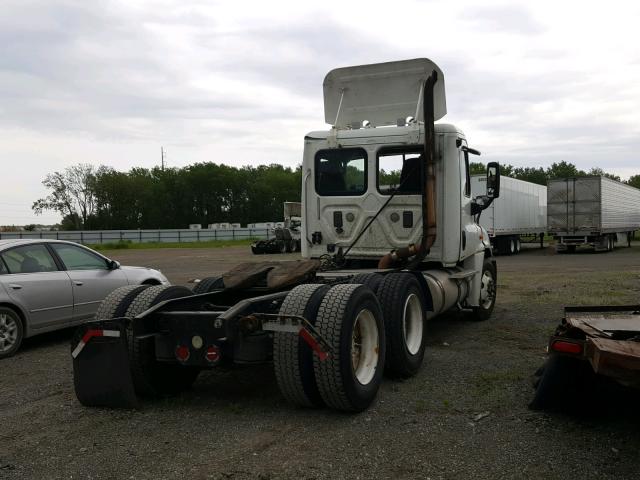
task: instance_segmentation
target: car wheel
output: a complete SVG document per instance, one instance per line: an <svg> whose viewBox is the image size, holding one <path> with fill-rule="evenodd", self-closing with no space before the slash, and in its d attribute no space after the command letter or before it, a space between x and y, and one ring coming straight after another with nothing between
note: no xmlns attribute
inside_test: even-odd
<svg viewBox="0 0 640 480"><path fill-rule="evenodd" d="M19 349L24 337L24 328L20 316L12 309L5 307L0 307L0 359L12 356Z"/></svg>

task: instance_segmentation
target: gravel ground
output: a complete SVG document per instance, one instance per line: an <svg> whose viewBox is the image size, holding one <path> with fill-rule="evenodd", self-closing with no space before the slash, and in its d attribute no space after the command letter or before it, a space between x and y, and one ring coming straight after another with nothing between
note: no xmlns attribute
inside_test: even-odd
<svg viewBox="0 0 640 480"><path fill-rule="evenodd" d="M637 303L640 286L640 245L604 254L555 255L550 249L529 249L515 257L498 257L499 299L492 320L475 324L463 315L450 315L432 321L429 328L429 343L424 366L417 376L404 382L385 379L376 403L368 411L356 415L291 407L280 398L271 366L205 372L191 390L180 397L145 403L138 412L84 408L76 401L72 385L68 330L30 339L15 357L1 361L0 390L0 478L192 478L196 479L261 478L489 478L638 478L640 470L640 413L629 404L638 399L626 391L614 392L600 403L600 416L577 417L528 411L527 404L532 397L531 376L543 359L546 340L561 317L563 304ZM266 259L249 255L247 246L222 249L175 249L113 252L112 257L126 264L150 265L161 269L173 283L184 283L190 278L220 272L240 261ZM296 257L272 254L268 259Z"/></svg>

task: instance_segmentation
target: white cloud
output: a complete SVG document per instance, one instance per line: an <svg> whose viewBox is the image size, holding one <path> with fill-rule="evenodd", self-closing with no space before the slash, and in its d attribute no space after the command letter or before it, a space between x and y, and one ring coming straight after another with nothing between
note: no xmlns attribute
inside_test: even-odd
<svg viewBox="0 0 640 480"><path fill-rule="evenodd" d="M462 126L472 144L483 151L484 157L519 165L547 165L558 160L569 160L585 170L595 166L627 176L635 172L640 144L640 61L635 34L640 5L557 1L492 3L429 1L401 1L383 5L366 2L325 2L315 8L300 2L122 1L101 2L5 0L0 21L0 155L6 185L0 194L0 224L39 221L28 211L32 201L45 193L39 183L48 172L79 162L105 163L120 169L158 164L160 144L168 148L170 164L181 166L198 161L218 161L237 165L278 162L293 166L301 160L303 134L322 127L322 79L329 68L427 55L441 66L446 78L449 113L444 120Z"/></svg>

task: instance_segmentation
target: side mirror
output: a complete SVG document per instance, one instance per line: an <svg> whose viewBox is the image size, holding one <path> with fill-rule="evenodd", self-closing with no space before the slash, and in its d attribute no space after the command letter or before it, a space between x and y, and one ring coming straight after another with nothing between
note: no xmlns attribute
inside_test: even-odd
<svg viewBox="0 0 640 480"><path fill-rule="evenodd" d="M107 263L107 265L110 270L114 270L119 269L121 265L118 261L112 260L108 260Z"/></svg>
<svg viewBox="0 0 640 480"><path fill-rule="evenodd" d="M494 199L499 197L500 191L500 168L498 162L490 162L487 167L486 186L486 193L488 197Z"/></svg>

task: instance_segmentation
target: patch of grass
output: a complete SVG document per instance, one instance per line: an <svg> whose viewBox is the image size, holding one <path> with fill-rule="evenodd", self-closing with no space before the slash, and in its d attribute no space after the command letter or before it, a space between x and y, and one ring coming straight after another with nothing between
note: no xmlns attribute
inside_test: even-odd
<svg viewBox="0 0 640 480"><path fill-rule="evenodd" d="M510 395L509 392L513 385L522 383L525 377L521 371L515 370L504 370L493 372L484 372L480 374L474 379L473 386L470 390L471 397L477 400L482 400L483 404L492 405L500 405L504 403L505 397Z"/></svg>
<svg viewBox="0 0 640 480"><path fill-rule="evenodd" d="M249 239L233 240L201 241L203 242L150 242L140 243L128 241L104 243L102 244L93 244L87 245L92 249L105 252L104 251L128 249L148 249L171 248L219 248L233 246L247 246L258 239L250 238Z"/></svg>
<svg viewBox="0 0 640 480"><path fill-rule="evenodd" d="M508 290L507 299L519 302L525 309L542 305L587 305L636 303L638 288L640 281L640 272L636 271L618 272L601 272L585 274L559 273L528 273L527 281L507 282L513 284ZM513 277L513 273L505 276Z"/></svg>

